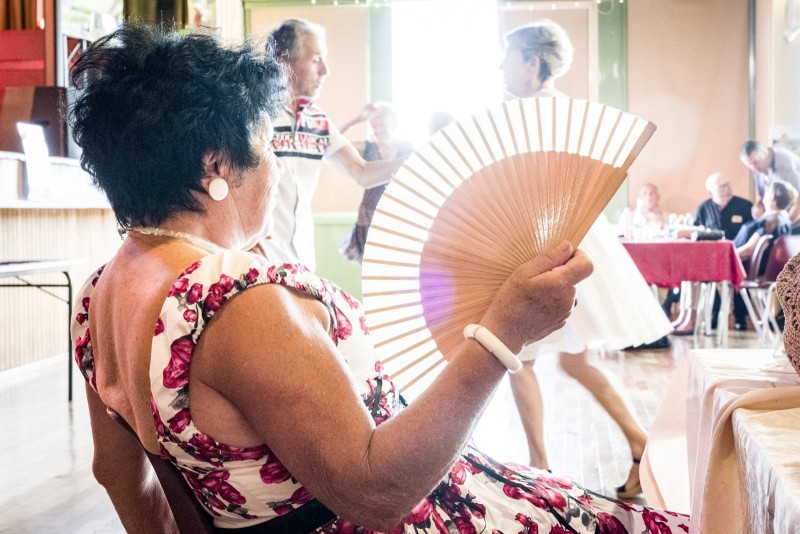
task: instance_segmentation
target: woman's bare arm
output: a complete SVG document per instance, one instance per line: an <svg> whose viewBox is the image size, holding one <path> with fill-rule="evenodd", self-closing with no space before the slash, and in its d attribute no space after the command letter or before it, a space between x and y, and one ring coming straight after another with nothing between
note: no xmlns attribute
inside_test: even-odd
<svg viewBox="0 0 800 534"><path fill-rule="evenodd" d="M329 157L330 162L341 171L349 175L363 188L372 188L389 182L396 171L402 166L404 159L400 158L389 160L366 161L355 147L351 144L346 144Z"/></svg>
<svg viewBox="0 0 800 534"><path fill-rule="evenodd" d="M165 496L140 443L108 414L105 406L95 391L87 385L86 388L94 447L93 473L98 482L105 488L120 519L126 532L133 534L168 533L177 533L178 530Z"/></svg>
<svg viewBox="0 0 800 534"><path fill-rule="evenodd" d="M357 115L341 124L337 126L341 133L345 133L349 129L357 124L370 120L376 113L376 108L374 103L368 103L361 109Z"/></svg>
<svg viewBox="0 0 800 534"><path fill-rule="evenodd" d="M209 385L232 402L288 469L313 494L336 513L363 526L384 529L392 527L426 495L449 469L506 369L476 341L464 342L434 384L406 409L376 429L329 334L329 316L318 301L272 285L255 287L234 298L220 311L204 335L193 365L193 378ZM591 274L591 263L581 252L571 259L571 247L551 252L519 268L501 289L481 322L517 353L525 342L540 339L563 325L573 306L574 284Z"/></svg>

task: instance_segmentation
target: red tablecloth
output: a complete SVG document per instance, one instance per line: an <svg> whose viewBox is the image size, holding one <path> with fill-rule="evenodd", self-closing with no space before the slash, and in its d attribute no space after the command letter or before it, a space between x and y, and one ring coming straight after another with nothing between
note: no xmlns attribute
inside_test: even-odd
<svg viewBox="0 0 800 534"><path fill-rule="evenodd" d="M745 279L746 273L732 242L727 240L713 241L693 241L685 239L638 242L622 241L623 244L647 282L662 287L672 288L679 287L682 281L705 282L730 281L736 288Z"/></svg>

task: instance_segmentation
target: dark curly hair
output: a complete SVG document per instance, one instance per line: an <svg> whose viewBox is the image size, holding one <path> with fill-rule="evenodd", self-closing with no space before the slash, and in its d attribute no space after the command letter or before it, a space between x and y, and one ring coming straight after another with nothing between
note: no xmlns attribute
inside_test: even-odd
<svg viewBox="0 0 800 534"><path fill-rule="evenodd" d="M286 75L269 47L248 41L236 47L225 46L219 37L203 33L179 33L171 29L128 22L116 31L94 42L81 56L71 71L70 79L79 92L69 110L69 118L76 143L82 147L81 166L106 194L121 226L157 225L174 214L184 211L203 212L193 192L202 191L200 180L204 177L203 156L214 150L235 169L242 171L256 167L263 151L253 143L265 126L267 117L275 118L286 96Z"/></svg>

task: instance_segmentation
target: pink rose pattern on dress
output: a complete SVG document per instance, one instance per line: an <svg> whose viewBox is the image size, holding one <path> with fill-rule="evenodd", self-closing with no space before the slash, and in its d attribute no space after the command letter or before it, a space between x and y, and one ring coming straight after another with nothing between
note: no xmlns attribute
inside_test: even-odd
<svg viewBox="0 0 800 534"><path fill-rule="evenodd" d="M228 462L251 460L260 462L259 477L264 484L281 485L288 482L297 485L281 462L265 446L244 450L234 450L195 430L188 440L179 436L192 427L188 401L188 386L192 355L201 332L225 302L238 292L259 283L278 283L311 293L328 307L334 328L334 342L344 341L352 335L350 318L334 302L343 292L328 282L311 276L305 267L292 264L250 266L239 275L221 274L212 283L189 276L203 266L199 262L183 273L171 288L169 297L177 304L176 308L188 328L170 344L170 359L163 372L163 386L173 392L172 407L181 408L163 424L157 424L158 436L166 443L171 443L193 459L207 462L216 468L217 473L227 472L224 467ZM193 483L193 487L201 502L217 511L229 510L231 506L237 506L237 513L248 513L248 505L244 496L231 500L224 496L233 494L229 491L224 494L212 491L212 486ZM369 381L368 387L376 399L375 420L377 424L390 417L394 388L387 386L385 393L380 386L380 377L376 377L377 382ZM275 513L282 515L313 498L300 486L289 499L271 502L270 507ZM358 302L349 297L342 299L348 308L358 308Z"/></svg>
<svg viewBox="0 0 800 534"><path fill-rule="evenodd" d="M175 340L171 346L171 357L169 361L169 365L163 370L163 382L166 388L181 388L188 385L189 375L189 367L195 344L190 335L187 335Z"/></svg>
<svg viewBox="0 0 800 534"><path fill-rule="evenodd" d="M97 388L94 370L94 359L88 320L91 299L88 295L96 285L103 271L103 266L90 276L90 282L84 286L87 296L76 295L76 302L80 303L72 310L73 316L73 322L70 328L71 337L73 341L73 356L81 373L93 389Z"/></svg>
<svg viewBox="0 0 800 534"><path fill-rule="evenodd" d="M290 479L291 475L289 472L277 458L276 456L269 454L266 461L259 471L261 480L266 484L278 484Z"/></svg>
<svg viewBox="0 0 800 534"><path fill-rule="evenodd" d="M192 423L188 392L192 353L203 329L227 300L240 291L260 283L278 283L310 293L329 309L335 340L346 360L348 339L370 335L359 303L330 282L314 277L304 266L292 264L273 265L247 254L241 271L210 277L202 259L188 267L171 286L169 296L154 330L154 355L163 353L162 389L154 389L151 410L162 456L176 464L199 499L212 515L245 519L286 514L314 497L300 485L266 445L245 448L229 446L199 432ZM653 510L605 498L557 477L521 466L499 464L469 446L447 475L427 497L414 507L390 533L487 533L554 534L570 532L597 532L602 534L688 532L688 517L670 512ZM380 424L398 412L398 394L380 362L374 361L374 375L362 384L362 397L376 424ZM87 286L74 315L75 358L87 380L94 385L94 364L88 324L91 288ZM315 531L321 533L373 533L346 520L337 519ZM489 521L482 495L491 490L493 507L503 498L507 507L502 516L502 525ZM280 498L247 497L255 492ZM254 481L259 481L263 490L254 490ZM93 287L103 270L99 270L92 282Z"/></svg>
<svg viewBox="0 0 800 534"><path fill-rule="evenodd" d="M181 472L198 499L212 515L219 516L222 509L230 514L234 514L244 519L252 519L258 517L251 514L241 505L245 503L245 499L237 489L227 481L230 477L230 471L221 470L204 473L199 473L191 470L185 469L178 465Z"/></svg>

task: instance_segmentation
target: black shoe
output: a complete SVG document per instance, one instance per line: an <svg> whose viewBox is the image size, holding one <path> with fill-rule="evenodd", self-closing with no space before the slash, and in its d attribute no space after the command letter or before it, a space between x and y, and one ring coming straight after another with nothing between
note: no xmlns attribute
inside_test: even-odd
<svg viewBox="0 0 800 534"><path fill-rule="evenodd" d="M743 321L741 322L735 322L734 327L735 331L746 331L748 330L747 323Z"/></svg>
<svg viewBox="0 0 800 534"><path fill-rule="evenodd" d="M647 350L665 349L670 347L671 344L667 336L665 336L655 341L650 343L637 346L631 346L621 349L624 351Z"/></svg>

